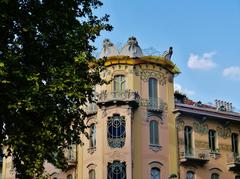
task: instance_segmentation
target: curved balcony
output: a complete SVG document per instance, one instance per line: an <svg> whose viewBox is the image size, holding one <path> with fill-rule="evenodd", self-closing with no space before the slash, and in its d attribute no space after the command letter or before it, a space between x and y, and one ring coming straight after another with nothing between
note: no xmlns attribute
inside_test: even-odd
<svg viewBox="0 0 240 179"><path fill-rule="evenodd" d="M236 172L240 172L240 154L234 153L230 153L232 154L228 154L227 157L227 165L229 170L232 171Z"/></svg>
<svg viewBox="0 0 240 179"><path fill-rule="evenodd" d="M103 91L97 95L98 101L97 99L97 104L100 106L107 106L117 104L127 104L133 107L138 107L140 98L137 92L133 91L129 90L121 91L112 91L110 92L106 90Z"/></svg>
<svg viewBox="0 0 240 179"><path fill-rule="evenodd" d="M140 105L143 106L147 107L148 112L149 111L156 112L161 112L165 110L166 108L167 110L167 104L160 98L154 98L152 97L148 99L141 99L140 101Z"/></svg>

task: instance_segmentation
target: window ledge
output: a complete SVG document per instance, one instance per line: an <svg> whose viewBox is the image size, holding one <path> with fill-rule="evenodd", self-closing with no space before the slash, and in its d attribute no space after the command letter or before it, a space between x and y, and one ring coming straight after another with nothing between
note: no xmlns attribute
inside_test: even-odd
<svg viewBox="0 0 240 179"><path fill-rule="evenodd" d="M92 154L96 151L96 147L90 147L92 148L88 148L88 153Z"/></svg>
<svg viewBox="0 0 240 179"><path fill-rule="evenodd" d="M219 158L220 156L220 152L214 151L210 151L209 155L210 153L210 157L214 158L215 159Z"/></svg>
<svg viewBox="0 0 240 179"><path fill-rule="evenodd" d="M162 149L162 148L163 147L158 144L151 144L150 143L149 148L155 152L157 152Z"/></svg>

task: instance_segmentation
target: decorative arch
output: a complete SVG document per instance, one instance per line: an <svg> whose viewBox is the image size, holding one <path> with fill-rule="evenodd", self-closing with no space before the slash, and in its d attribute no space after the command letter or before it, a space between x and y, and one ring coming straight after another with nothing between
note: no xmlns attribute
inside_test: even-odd
<svg viewBox="0 0 240 179"><path fill-rule="evenodd" d="M222 172L222 170L218 168L212 168L208 170L212 173L214 173L221 174Z"/></svg>
<svg viewBox="0 0 240 179"><path fill-rule="evenodd" d="M153 161L149 163L150 168L157 168L161 169L163 166L163 164L161 162L157 161Z"/></svg>
<svg viewBox="0 0 240 179"><path fill-rule="evenodd" d="M87 165L87 169L90 171L91 170L95 170L97 166L97 165L93 163L89 163L91 164Z"/></svg>

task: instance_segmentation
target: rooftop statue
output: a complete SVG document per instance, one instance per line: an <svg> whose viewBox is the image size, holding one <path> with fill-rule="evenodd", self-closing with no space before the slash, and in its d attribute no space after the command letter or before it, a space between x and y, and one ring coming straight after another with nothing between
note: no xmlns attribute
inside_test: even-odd
<svg viewBox="0 0 240 179"><path fill-rule="evenodd" d="M170 47L168 51L165 51L162 55L165 59L170 60L171 60L171 57L173 53L173 47Z"/></svg>
<svg viewBox="0 0 240 179"><path fill-rule="evenodd" d="M127 44L123 46L122 51L121 49L120 55L127 56L132 57L130 58L142 57L143 55L143 53L139 45L138 46L138 42L136 38L137 37L132 37L134 36L130 37L129 38Z"/></svg>
<svg viewBox="0 0 240 179"><path fill-rule="evenodd" d="M119 55L119 51L118 53L117 49L112 42L108 39L104 39L103 42L103 48L99 56L99 58L107 57L111 56L115 56Z"/></svg>

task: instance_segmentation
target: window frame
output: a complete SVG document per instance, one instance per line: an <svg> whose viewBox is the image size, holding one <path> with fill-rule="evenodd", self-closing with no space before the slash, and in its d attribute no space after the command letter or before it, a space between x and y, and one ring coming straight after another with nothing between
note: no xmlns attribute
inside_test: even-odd
<svg viewBox="0 0 240 179"><path fill-rule="evenodd" d="M94 123L95 124L91 124L90 129L90 137L89 144L89 148L96 148L96 124Z"/></svg>
<svg viewBox="0 0 240 179"><path fill-rule="evenodd" d="M232 152L235 154L239 154L239 138L238 140L239 136L237 133L232 133L231 137L232 147Z"/></svg>
<svg viewBox="0 0 240 179"><path fill-rule="evenodd" d="M150 145L155 145L159 146L159 122L155 120L151 120L149 123L149 133L150 141Z"/></svg>
<svg viewBox="0 0 240 179"><path fill-rule="evenodd" d="M185 126L184 129L184 141L185 155L193 155L193 128L190 126Z"/></svg>
<svg viewBox="0 0 240 179"><path fill-rule="evenodd" d="M148 79L148 90L149 100L149 104L151 107L155 107L158 106L158 80L155 78L152 77Z"/></svg>
<svg viewBox="0 0 240 179"><path fill-rule="evenodd" d="M89 179L95 179L96 178L96 174L95 169L90 169L92 170L89 170L88 174L89 172Z"/></svg>
<svg viewBox="0 0 240 179"><path fill-rule="evenodd" d="M115 75L114 74L113 83L113 92L118 93L123 93L126 89L126 79L125 75L119 74Z"/></svg>
<svg viewBox="0 0 240 179"><path fill-rule="evenodd" d="M217 146L217 134L215 130L211 129L210 129L208 133L208 136L209 148L211 151L212 152L216 152Z"/></svg>
<svg viewBox="0 0 240 179"><path fill-rule="evenodd" d="M120 177L121 179L125 179L127 178L126 167L126 162L121 162L117 160L115 160L111 163L108 163L107 170L107 179L112 179L116 178L116 174L117 175L120 175ZM114 173L114 172L117 167L118 169L117 168L118 172L120 169L121 173ZM117 177L118 179L119 177L117 176Z"/></svg>
<svg viewBox="0 0 240 179"><path fill-rule="evenodd" d="M151 179L160 179L161 177L161 172L160 168L156 167L152 167L150 173ZM154 170L158 172L158 176L153 176L153 172ZM155 174L154 173L154 175L155 175Z"/></svg>
<svg viewBox="0 0 240 179"><path fill-rule="evenodd" d="M219 176L221 176L217 173L212 173L211 175L211 179L219 179Z"/></svg>
<svg viewBox="0 0 240 179"><path fill-rule="evenodd" d="M186 175L186 179L191 179L195 179L195 172L191 171L187 171ZM192 176L189 176L190 173ZM191 177L192 178L190 178L190 177Z"/></svg>

